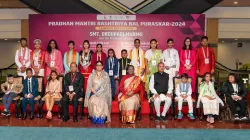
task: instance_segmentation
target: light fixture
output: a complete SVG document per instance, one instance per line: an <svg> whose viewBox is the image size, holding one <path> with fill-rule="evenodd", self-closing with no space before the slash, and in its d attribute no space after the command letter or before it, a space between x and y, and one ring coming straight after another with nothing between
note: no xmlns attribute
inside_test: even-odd
<svg viewBox="0 0 250 140"><path fill-rule="evenodd" d="M239 39L234 39L237 40Z"/></svg>
<svg viewBox="0 0 250 140"><path fill-rule="evenodd" d="M225 41L222 41L223 44Z"/></svg>
<svg viewBox="0 0 250 140"><path fill-rule="evenodd" d="M236 2L235 0L234 4L238 4L237 0Z"/></svg>
<svg viewBox="0 0 250 140"><path fill-rule="evenodd" d="M5 39L3 40L7 40L9 39Z"/></svg>
<svg viewBox="0 0 250 140"><path fill-rule="evenodd" d="M19 40L18 42L20 42Z"/></svg>

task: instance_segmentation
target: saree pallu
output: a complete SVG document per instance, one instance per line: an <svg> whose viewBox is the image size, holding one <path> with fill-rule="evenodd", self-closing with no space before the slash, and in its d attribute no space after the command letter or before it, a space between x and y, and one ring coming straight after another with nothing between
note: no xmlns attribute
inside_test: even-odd
<svg viewBox="0 0 250 140"><path fill-rule="evenodd" d="M122 115L122 123L133 123L136 119L137 112L140 107L140 96L139 94L142 90L141 82L140 77L136 76L129 76L127 75L123 77L123 78L120 85L121 86L120 89L121 93L118 95L119 107L120 110ZM129 94L130 93L132 94Z"/></svg>

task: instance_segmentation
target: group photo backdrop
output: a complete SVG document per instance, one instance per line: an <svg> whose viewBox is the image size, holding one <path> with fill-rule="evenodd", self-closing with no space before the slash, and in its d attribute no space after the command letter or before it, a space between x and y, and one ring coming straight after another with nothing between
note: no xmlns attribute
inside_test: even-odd
<svg viewBox="0 0 250 140"><path fill-rule="evenodd" d="M57 41L59 48L63 53L69 49L67 44L69 40L73 40L75 43L75 50L80 52L84 40L89 40L91 49L95 51L96 44L101 43L106 54L109 48L113 48L115 50L117 57L120 57L120 51L123 49L131 50L134 46L134 39L139 38L141 41L141 45L142 49L147 50L150 48L150 39L157 39L158 43L158 48L164 50L167 48L167 38L173 38L175 43L174 47L178 50L183 46L183 42L186 37L190 37L192 40L193 47L199 46L201 37L204 35L205 19L205 15L201 14L153 14L131 15L111 15L89 14L38 14L29 16L29 45L31 49L34 49L34 45L33 41L37 38L42 39L42 48L46 50L49 40L54 39Z"/></svg>

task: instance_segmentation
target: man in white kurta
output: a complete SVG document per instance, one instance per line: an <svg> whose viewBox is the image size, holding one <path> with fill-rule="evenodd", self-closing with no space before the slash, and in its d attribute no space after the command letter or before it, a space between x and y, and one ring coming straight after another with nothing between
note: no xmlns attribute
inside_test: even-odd
<svg viewBox="0 0 250 140"><path fill-rule="evenodd" d="M26 76L26 70L29 66L30 68L30 54L31 50L27 47L27 40L26 38L22 38L20 41L21 44L21 48L16 51L15 58L15 62L17 66L17 72L19 76L23 76L25 80Z"/></svg>
<svg viewBox="0 0 250 140"><path fill-rule="evenodd" d="M180 62L178 52L177 50L173 48L174 43L173 39L169 38L167 42L168 48L165 50L164 51L162 55L162 60L165 66L165 68L164 72L168 73L169 75L169 86L173 87L173 77L174 77L178 75L179 68L180 66Z"/></svg>

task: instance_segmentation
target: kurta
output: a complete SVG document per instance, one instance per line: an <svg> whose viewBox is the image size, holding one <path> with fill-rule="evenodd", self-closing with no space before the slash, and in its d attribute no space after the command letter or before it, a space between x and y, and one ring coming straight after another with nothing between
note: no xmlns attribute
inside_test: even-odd
<svg viewBox="0 0 250 140"><path fill-rule="evenodd" d="M122 115L122 122L125 123L130 122L128 123L133 123L136 119L137 112L140 106L140 95L143 94L144 89L141 81L139 77L137 76L136 76L127 75L123 77L120 84L120 89L121 93L118 95L119 107L120 110Z"/></svg>
<svg viewBox="0 0 250 140"><path fill-rule="evenodd" d="M98 61L102 61L104 67L105 65L105 63L107 56L106 54L102 52L101 55L101 56L100 58L97 54L97 52L92 55L91 64L93 69L95 70L96 68L96 62Z"/></svg>
<svg viewBox="0 0 250 140"><path fill-rule="evenodd" d="M196 83L196 51L194 50L182 50L182 48L179 52L180 64L179 75L184 74L182 73L187 73L188 75L188 76L192 78L192 90L195 91ZM192 65L191 69L189 70L186 69L185 64L190 65ZM186 63L187 62L189 61L190 64ZM188 61L186 61L187 59Z"/></svg>
<svg viewBox="0 0 250 140"><path fill-rule="evenodd" d="M15 63L17 66L17 72L19 76L23 76L25 80L26 76L26 71L22 73L21 71L21 67L24 66L27 68L30 67L30 54L31 50L29 48L25 47L26 48L21 48L16 51L15 58Z"/></svg>
<svg viewBox="0 0 250 140"><path fill-rule="evenodd" d="M57 73L60 74L64 74L63 64L62 55L60 51L59 50L55 50L55 52L50 54L47 51L45 55L46 71L46 76L49 76L51 72L50 66L51 67L55 67Z"/></svg>
<svg viewBox="0 0 250 140"><path fill-rule="evenodd" d="M135 68L135 75L140 77L143 82L147 81L146 80L146 76L145 71L141 76L142 69L146 70L145 69L145 59L144 61L145 56L145 52L140 48L139 49L135 48L130 51L131 66L132 64Z"/></svg>
<svg viewBox="0 0 250 140"><path fill-rule="evenodd" d="M73 61L74 62L77 64L78 67L79 61L79 56L78 52L75 51L75 50L71 50L69 51L64 54L64 63L65 73L68 73L70 70L70 65Z"/></svg>
<svg viewBox="0 0 250 140"><path fill-rule="evenodd" d="M198 48L197 51L196 55L197 59L197 70L199 70L199 74L201 77L204 73L209 72L211 73L211 70L214 69L215 69L215 57L214 53L213 48L209 47L200 47L202 48ZM206 64L205 59L208 59L209 62L207 63Z"/></svg>
<svg viewBox="0 0 250 140"><path fill-rule="evenodd" d="M44 76L45 59L45 51L40 50L40 51L35 52L35 50L34 50L30 52L30 56L31 66L32 67L35 67L40 69L38 75L39 76ZM35 72L33 68L32 68L33 72L34 76L35 74Z"/></svg>

